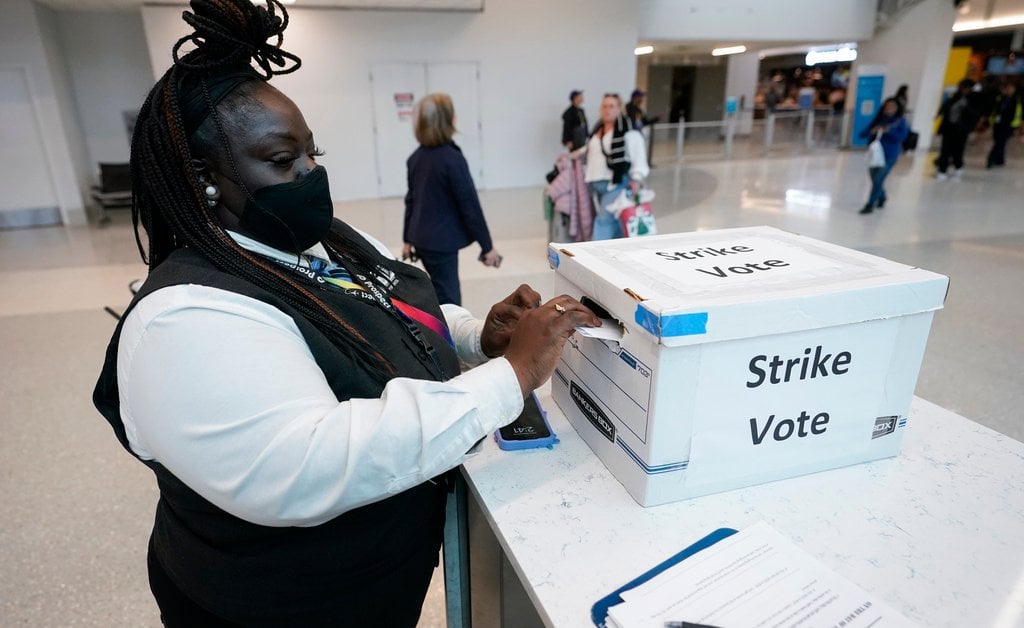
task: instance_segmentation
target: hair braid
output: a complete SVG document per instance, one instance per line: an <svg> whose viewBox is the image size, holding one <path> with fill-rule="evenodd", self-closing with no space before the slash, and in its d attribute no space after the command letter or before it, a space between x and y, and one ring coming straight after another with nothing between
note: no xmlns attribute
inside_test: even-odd
<svg viewBox="0 0 1024 628"><path fill-rule="evenodd" d="M203 45L208 42L199 40L200 48L185 55L196 64L176 62L155 85L140 110L132 140L131 168L133 192L132 217L139 252L152 271L177 248L188 247L203 255L218 269L245 280L279 298L306 318L348 356L361 363L383 382L395 373L393 365L362 335L310 290L298 282L290 272L240 247L225 231L207 203L203 185L192 165L193 158L180 106L180 91L183 80L191 73L202 73L236 64L233 52L229 51L217 61ZM246 0L192 0L193 10L216 11L221 22L214 21L204 26L204 36L225 35L218 41L235 41L223 24L243 20L253 37L260 37L259 28L287 23L287 18L270 20L264 14L267 10L255 7ZM140 223L148 236L148 256L139 231ZM283 52L281 57L295 59L297 68L298 58ZM244 20L259 19L255 26ZM183 38L175 47L175 53L182 42L190 38Z"/></svg>

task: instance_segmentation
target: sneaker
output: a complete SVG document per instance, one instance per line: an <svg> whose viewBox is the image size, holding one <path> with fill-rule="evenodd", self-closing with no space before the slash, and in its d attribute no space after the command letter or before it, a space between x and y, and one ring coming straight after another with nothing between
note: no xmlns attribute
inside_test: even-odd
<svg viewBox="0 0 1024 628"><path fill-rule="evenodd" d="M887 198L882 198L877 202L876 207L878 209L883 209L887 200Z"/></svg>
<svg viewBox="0 0 1024 628"><path fill-rule="evenodd" d="M962 178L963 168L957 168L956 170L955 168L953 175L954 179L959 180Z"/></svg>
<svg viewBox="0 0 1024 628"><path fill-rule="evenodd" d="M866 204L859 212L859 214L869 214L873 212L873 208L871 204Z"/></svg>
<svg viewBox="0 0 1024 628"><path fill-rule="evenodd" d="M948 179L948 175L944 172L936 172L935 177L936 180L941 181L945 181Z"/></svg>

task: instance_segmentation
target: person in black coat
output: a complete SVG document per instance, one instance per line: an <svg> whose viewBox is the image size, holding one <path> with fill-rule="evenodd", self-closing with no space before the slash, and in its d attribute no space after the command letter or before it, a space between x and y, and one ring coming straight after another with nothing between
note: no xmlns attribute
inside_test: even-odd
<svg viewBox="0 0 1024 628"><path fill-rule="evenodd" d="M582 107L583 101L583 91L573 89L570 93L570 106L562 113L562 133L561 140L563 145L571 151L579 149L586 143L589 131L586 116Z"/></svg>
<svg viewBox="0 0 1024 628"><path fill-rule="evenodd" d="M486 266L498 267L502 258L494 248L467 162L460 149L452 140L455 129L455 114L451 99L447 94L436 93L425 96L417 105L414 112L415 134L421 146L407 159L408 187L405 204L402 259L421 259L434 286L439 302L461 305L461 292L458 271L458 251L474 242L480 243L481 253L478 259Z"/></svg>
<svg viewBox="0 0 1024 628"><path fill-rule="evenodd" d="M1024 116L1024 105L1014 83L1008 81L1003 87L1000 95L996 97L992 110L990 121L994 143L987 157L986 168L1005 166L1006 144L1014 133L1021 127Z"/></svg>
<svg viewBox="0 0 1024 628"><path fill-rule="evenodd" d="M943 103L938 114L942 118L939 130L942 140L939 156L935 163L938 169L935 176L940 180L948 179L947 172L948 166L952 163L954 169L954 177L959 179L963 168L963 156L968 137L974 130L983 112L983 106L980 101L981 95L973 91L974 81L970 79L963 79L958 85L958 91Z"/></svg>

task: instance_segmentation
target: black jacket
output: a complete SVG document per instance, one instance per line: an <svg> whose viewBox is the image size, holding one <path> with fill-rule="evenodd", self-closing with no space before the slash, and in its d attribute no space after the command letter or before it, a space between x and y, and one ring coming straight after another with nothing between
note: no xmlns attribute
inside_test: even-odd
<svg viewBox="0 0 1024 628"><path fill-rule="evenodd" d="M403 240L419 248L432 251L447 252L456 251L476 241L480 244L482 254L493 249L490 235L467 163L459 147L453 142L445 145L433 147L420 146L407 161L408 191L406 195Z"/></svg>
<svg viewBox="0 0 1024 628"><path fill-rule="evenodd" d="M571 105L562 113L562 118L563 124L561 141L563 145L570 142L572 143L572 150L576 150L585 145L588 135L588 126L585 113L583 109Z"/></svg>
<svg viewBox="0 0 1024 628"><path fill-rule="evenodd" d="M941 107L939 113L942 118L939 130L939 134L956 133L963 133L968 134L974 131L984 111L981 93L971 91L966 94L956 93L944 102Z"/></svg>

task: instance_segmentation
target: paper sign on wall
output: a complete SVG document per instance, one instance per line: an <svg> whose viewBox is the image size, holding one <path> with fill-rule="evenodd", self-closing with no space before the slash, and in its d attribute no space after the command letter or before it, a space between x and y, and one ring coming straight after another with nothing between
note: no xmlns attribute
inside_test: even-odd
<svg viewBox="0 0 1024 628"><path fill-rule="evenodd" d="M406 121L411 120L413 113L415 98L414 94L410 92L394 93L394 101L399 121Z"/></svg>

